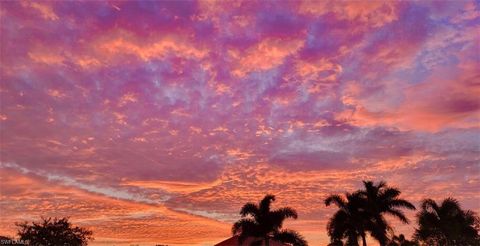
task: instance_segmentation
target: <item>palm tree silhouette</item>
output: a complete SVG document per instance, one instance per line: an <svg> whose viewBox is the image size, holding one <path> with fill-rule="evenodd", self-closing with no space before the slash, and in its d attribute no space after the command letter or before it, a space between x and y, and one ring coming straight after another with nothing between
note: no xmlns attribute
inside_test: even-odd
<svg viewBox="0 0 480 246"><path fill-rule="evenodd" d="M270 208L271 203L275 200L275 196L268 194L262 199L258 205L250 202L245 204L242 208L240 212L242 218L235 223L232 228L232 233L235 235L239 235L239 243L241 244L245 241L247 237L259 238L251 244L254 245L262 245L263 241L268 246L271 239L285 243L289 243L295 246L307 246L308 244L300 234L295 231L282 229L283 221L288 218L298 219L297 213L293 208L285 207L272 211Z"/></svg>
<svg viewBox="0 0 480 246"><path fill-rule="evenodd" d="M325 199L325 205L329 206L334 203L339 209L332 217L327 224L327 230L331 240L330 245L343 245L342 240L346 238L346 245L353 246L358 246L358 238L361 237L364 246L366 246L366 240L365 235L369 222L364 210L365 202L358 192L353 194L345 193L345 198L339 195L332 195Z"/></svg>
<svg viewBox="0 0 480 246"><path fill-rule="evenodd" d="M462 210L458 201L453 198L446 198L439 206L433 199L427 199L422 202L422 210L417 214L417 218L419 227L414 234L414 238L427 244L428 245L438 245L453 246L460 245L464 246L475 245L480 245L480 237L478 233L480 226L480 219L473 211L467 210L466 211Z"/></svg>
<svg viewBox="0 0 480 246"><path fill-rule="evenodd" d="M386 245L388 241L387 233L391 228L383 215L388 214L398 219L407 225L409 222L404 213L401 209L405 208L406 209L415 210L415 206L406 200L398 198L401 192L398 189L387 186L385 182L381 181L376 185L371 181L363 181L364 186L364 190L360 190L359 193L365 201L365 210L368 215L370 222L367 226L367 228L371 233L372 237L376 239L382 246Z"/></svg>

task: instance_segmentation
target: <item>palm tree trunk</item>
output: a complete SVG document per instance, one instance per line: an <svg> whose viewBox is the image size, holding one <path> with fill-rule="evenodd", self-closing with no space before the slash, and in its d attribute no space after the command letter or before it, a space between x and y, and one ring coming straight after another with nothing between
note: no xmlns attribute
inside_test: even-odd
<svg viewBox="0 0 480 246"><path fill-rule="evenodd" d="M269 238L268 237L269 236L265 237L265 246L269 246Z"/></svg>
<svg viewBox="0 0 480 246"><path fill-rule="evenodd" d="M365 234L363 234L361 235L362 239L363 246L367 246Z"/></svg>

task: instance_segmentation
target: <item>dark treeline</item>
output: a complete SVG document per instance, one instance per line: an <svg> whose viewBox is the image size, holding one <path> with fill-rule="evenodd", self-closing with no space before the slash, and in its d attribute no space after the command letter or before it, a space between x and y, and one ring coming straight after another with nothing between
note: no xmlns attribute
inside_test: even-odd
<svg viewBox="0 0 480 246"><path fill-rule="evenodd" d="M407 240L404 235L394 235L394 229L384 215L389 215L406 224L410 223L403 210L416 210L415 205L400 197L401 192L396 188L390 187L383 181L376 184L371 181L363 181L363 188L353 192L348 192L342 195L338 194L332 194L325 199L325 206L335 205L338 209L331 217L327 225L327 232L331 241L329 246L367 246L367 234L382 246L480 246L479 232L480 228L480 218L472 211L462 209L458 201L453 198L447 198L438 204L430 199L423 200L416 216L415 232L411 240ZM276 199L273 195L267 195L258 205L249 202L243 206L240 212L242 218L233 225L233 234L239 236L239 246L248 237L256 238L250 245L269 245L271 240L294 246L304 246L308 245L306 241L298 232L282 229L282 224L285 219L290 218L297 219L297 212L292 208L282 208L270 211L270 203Z"/></svg>
<svg viewBox="0 0 480 246"><path fill-rule="evenodd" d="M327 225L327 232L330 238L330 246L366 246L368 235L382 246L480 246L480 218L472 211L462 209L458 201L453 198L447 198L439 203L431 199L424 199L416 215L415 232L410 240L406 239L404 235L395 235L393 227L384 215L389 215L407 225L411 221L404 215L404 210L416 210L415 206L407 200L400 197L401 192L396 188L390 187L384 182L375 183L371 181L363 181L363 188L359 190L342 194L332 194L324 200L326 206L334 206L338 209L331 217ZM288 207L284 207L272 210L271 205L275 200L275 195L267 195L258 203L246 203L240 210L241 218L232 226L232 234L239 237L236 245L247 245L254 246L276 244L282 243L286 245L297 246L307 246L308 244L304 237L296 231L282 228L285 219L297 219L298 215L295 209ZM82 246L93 240L92 231L72 225L67 218L42 218L42 222L18 223L18 240L0 236L0 245L61 245Z"/></svg>

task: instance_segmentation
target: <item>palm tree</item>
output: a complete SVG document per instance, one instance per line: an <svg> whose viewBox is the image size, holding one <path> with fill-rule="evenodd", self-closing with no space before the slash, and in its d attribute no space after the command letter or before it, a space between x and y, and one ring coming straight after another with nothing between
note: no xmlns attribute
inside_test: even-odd
<svg viewBox="0 0 480 246"><path fill-rule="evenodd" d="M360 236L364 246L366 246L366 228L369 223L367 215L365 214L364 203L365 202L362 198L359 193L345 193L345 198L339 195L332 195L325 199L325 205L329 206L334 203L339 209L332 217L327 224L327 230L331 240L331 245L343 245L342 239L346 239L346 245L353 246L358 246L358 240Z"/></svg>
<svg viewBox="0 0 480 246"><path fill-rule="evenodd" d="M371 222L367 229L371 232L371 234L382 246L386 245L388 241L387 232L392 230L385 218L384 219L384 214L388 214L394 216L402 222L408 225L409 221L401 209L406 209L415 210L415 206L406 200L398 198L401 192L398 189L387 186L385 182L381 181L376 185L371 181L363 181L364 186L364 190L360 190L359 193L366 202L366 212Z"/></svg>
<svg viewBox="0 0 480 246"><path fill-rule="evenodd" d="M250 202L245 204L240 211L241 219L234 223L232 230L233 235L239 235L239 243L241 244L245 241L247 237L253 237L258 239L251 244L254 245L260 245L264 242L266 246L269 246L269 242L271 239L297 246L306 246L308 245L304 238L300 234L295 231L282 229L283 221L288 218L298 219L297 213L293 208L285 207L272 211L270 207L271 203L275 200L275 196L268 194L262 199L258 205Z"/></svg>
<svg viewBox="0 0 480 246"><path fill-rule="evenodd" d="M480 235L479 237L480 219L473 211L467 210L462 210L458 201L453 198L447 198L439 205L433 200L427 199L422 202L422 210L417 214L417 218L419 227L414 234L414 238L422 242L427 245L438 245L453 246L460 245L464 246L473 245L480 245Z"/></svg>

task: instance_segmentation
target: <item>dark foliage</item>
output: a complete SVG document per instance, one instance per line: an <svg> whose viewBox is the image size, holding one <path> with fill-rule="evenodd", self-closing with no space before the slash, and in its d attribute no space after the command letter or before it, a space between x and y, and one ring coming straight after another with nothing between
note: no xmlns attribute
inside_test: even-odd
<svg viewBox="0 0 480 246"><path fill-rule="evenodd" d="M398 235L400 236L393 236L391 240L389 241L388 246L419 246L418 242L407 240L403 234Z"/></svg>
<svg viewBox="0 0 480 246"><path fill-rule="evenodd" d="M410 209L414 210L416 208L411 203L403 199L398 198L401 192L398 189L387 186L385 182L381 182L376 185L371 181L363 181L364 189L351 193L346 193L344 198L339 195L331 195L325 201L325 205L335 204L339 209L330 220L327 226L328 233L331 239L331 245L341 245L345 239L345 245L358 245L358 240L362 238L362 244L366 246L366 233L369 232L371 236L377 240L381 245L385 245L389 242L388 233L391 229L383 214L389 214L397 218L404 223L410 223L401 209Z"/></svg>
<svg viewBox="0 0 480 246"><path fill-rule="evenodd" d="M325 201L326 206L330 206L332 204L336 205L339 209L332 217L327 224L327 232L331 239L330 245L344 245L342 240L346 239L345 245L357 246L359 237L364 241L365 241L366 228L369 222L368 217L364 210L365 202L362 198L359 193L346 193L345 198L339 195L330 195Z"/></svg>
<svg viewBox="0 0 480 246"><path fill-rule="evenodd" d="M439 205L433 200L427 199L422 202L422 209L417 215L418 227L413 237L424 245L440 246L467 246L480 245L480 235L479 237L480 219L473 211L467 210L462 210L458 201L452 198L447 198Z"/></svg>
<svg viewBox="0 0 480 246"><path fill-rule="evenodd" d="M384 181L380 182L376 185L371 181L363 181L364 189L359 191L363 199L365 199L365 209L368 219L371 223L368 225L368 229L373 237L382 245L386 245L389 242L388 233L391 229L389 224L384 217L386 213L396 218L407 225L409 222L404 213L401 209L406 209L415 210L415 206L406 200L399 198L400 192L397 188L389 187Z"/></svg>
<svg viewBox="0 0 480 246"><path fill-rule="evenodd" d="M282 230L283 221L288 218L297 219L297 213L293 208L285 207L275 210L271 210L270 206L273 201L275 201L275 196L271 195L266 195L260 202L258 205L253 203L246 203L242 208L240 212L242 218L235 223L232 228L232 233L235 235L239 235L239 240L241 244L249 237L257 238L259 239L251 244L254 245L261 245L263 241L268 246L271 239L290 244L294 246L306 246L308 245L304 238L298 233L292 230Z"/></svg>
<svg viewBox="0 0 480 246"><path fill-rule="evenodd" d="M17 224L19 228L18 235L20 240L29 241L30 245L55 246L59 245L80 246L87 245L89 240L93 240L92 231L78 227L73 227L66 217L61 219L53 218L42 218L42 222L32 222L31 224L26 222Z"/></svg>

